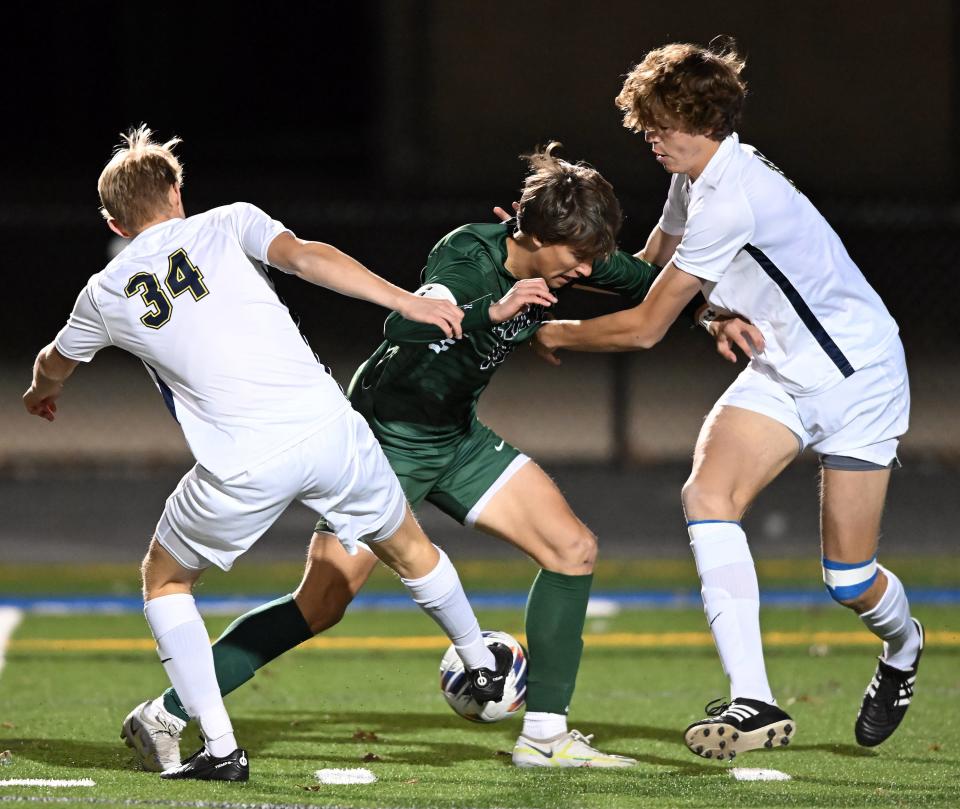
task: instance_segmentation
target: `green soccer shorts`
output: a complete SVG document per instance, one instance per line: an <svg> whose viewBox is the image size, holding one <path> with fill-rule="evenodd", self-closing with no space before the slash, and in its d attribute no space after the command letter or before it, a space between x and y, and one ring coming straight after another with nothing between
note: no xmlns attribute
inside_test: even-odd
<svg viewBox="0 0 960 809"><path fill-rule="evenodd" d="M475 418L466 435L452 442L437 442L422 433L418 434L414 425L406 423L381 423L373 419L370 425L413 508L425 499L462 524L472 526L493 495L530 459ZM323 517L317 523L317 531L331 531Z"/></svg>

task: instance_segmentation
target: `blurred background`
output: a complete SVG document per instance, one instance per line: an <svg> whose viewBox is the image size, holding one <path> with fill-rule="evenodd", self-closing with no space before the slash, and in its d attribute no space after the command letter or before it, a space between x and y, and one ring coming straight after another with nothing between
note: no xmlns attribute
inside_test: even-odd
<svg viewBox="0 0 960 809"><path fill-rule="evenodd" d="M414 289L427 252L446 232L463 223L492 220L491 207L515 200L524 170L518 155L555 138L569 159L590 161L613 183L628 214L620 244L637 251L656 222L669 181L639 137L624 129L613 103L625 72L651 48L675 39L706 43L717 35L734 36L747 59L748 102L740 135L779 165L824 213L900 324L912 378L913 418L893 480L884 546L899 555L956 553L955 527L960 521L960 344L956 316L960 262L960 8L950 0L684 2L679 5L622 0L491 3L427 0L286 3L218 2L143 4L93 0L82 3L15 4L0 33L3 108L0 228L5 263L0 374L0 563L134 561L141 557L166 495L191 462L180 433L139 363L113 349L72 378L54 425L27 416L20 402L36 352L56 335L86 279L105 264L115 246L97 210L96 179L121 131L145 121L162 137L181 136L187 214L241 199L255 203L305 237L333 243L396 283ZM633 355L569 355L557 370L520 351L500 371L482 401L481 417L554 474L609 558L687 557L679 494L701 418L739 369L719 359L706 336L681 322L652 352ZM299 315L312 345L343 385L380 340L384 311L284 278L280 291ZM804 457L761 497L746 523L757 556L816 555L816 464ZM303 553L313 516L297 506L254 548L252 559L295 559ZM430 533L461 558L514 553L426 508L421 515ZM563 295L560 316L589 316L618 307L617 299L573 291Z"/></svg>

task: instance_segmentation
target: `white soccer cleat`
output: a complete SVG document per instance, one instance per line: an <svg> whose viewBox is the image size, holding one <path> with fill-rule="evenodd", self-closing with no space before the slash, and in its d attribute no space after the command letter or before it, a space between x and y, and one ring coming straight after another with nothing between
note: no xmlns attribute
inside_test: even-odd
<svg viewBox="0 0 960 809"><path fill-rule="evenodd" d="M542 767L564 768L577 767L600 768L623 768L637 765L637 760L628 757L603 753L590 745L593 735L584 735L575 729L547 740L532 739L520 734L513 750L512 759L515 766L523 768Z"/></svg>
<svg viewBox="0 0 960 809"><path fill-rule="evenodd" d="M163 706L162 696L139 705L128 714L123 724L120 737L137 755L144 769L154 772L161 772L181 765L179 744L181 735L187 723L167 711Z"/></svg>

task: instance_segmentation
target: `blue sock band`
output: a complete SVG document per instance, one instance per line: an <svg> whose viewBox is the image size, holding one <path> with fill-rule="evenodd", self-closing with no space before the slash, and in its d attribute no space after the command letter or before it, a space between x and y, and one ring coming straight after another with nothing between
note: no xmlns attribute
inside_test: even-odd
<svg viewBox="0 0 960 809"><path fill-rule="evenodd" d="M876 554L870 559L864 562L852 563L837 562L823 557L822 561L823 571L823 580L827 590L833 599L839 602L849 601L858 598L870 588L876 579L879 571Z"/></svg>

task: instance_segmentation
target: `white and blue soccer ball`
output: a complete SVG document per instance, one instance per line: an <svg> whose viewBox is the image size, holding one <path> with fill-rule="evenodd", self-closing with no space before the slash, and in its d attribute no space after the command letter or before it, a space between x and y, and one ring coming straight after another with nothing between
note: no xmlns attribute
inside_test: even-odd
<svg viewBox="0 0 960 809"><path fill-rule="evenodd" d="M500 643L511 649L513 664L505 682L503 698L497 702L477 703L470 694L469 680L455 648L452 643L443 656L440 666L440 687L446 701L457 714L471 721L486 723L496 722L514 715L524 706L527 682L527 655L521 644L510 634L499 631L483 631L485 644Z"/></svg>

